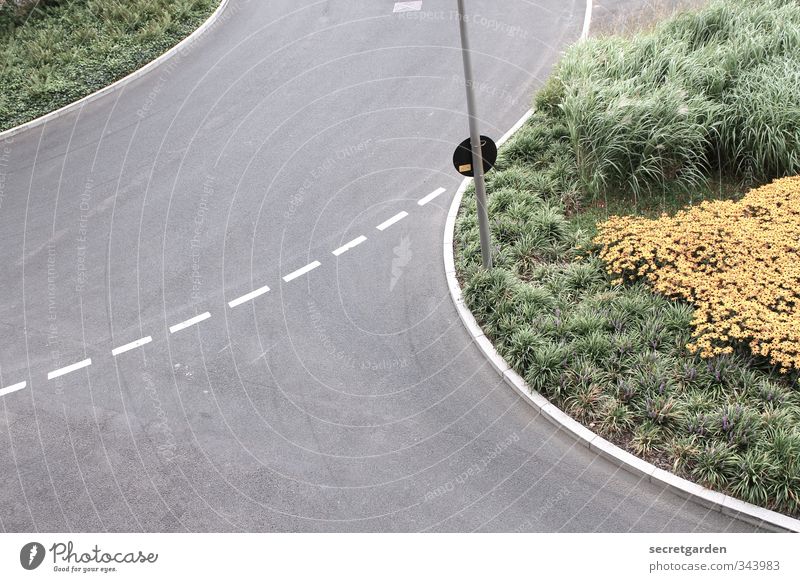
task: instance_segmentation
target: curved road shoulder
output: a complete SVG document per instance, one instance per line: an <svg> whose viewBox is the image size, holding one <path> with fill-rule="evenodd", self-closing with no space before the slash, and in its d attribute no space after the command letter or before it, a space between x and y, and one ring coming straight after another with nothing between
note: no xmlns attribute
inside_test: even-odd
<svg viewBox="0 0 800 582"><path fill-rule="evenodd" d="M96 91L74 102L68 104L56 110L10 129L0 132L0 140L8 139L22 132L54 120L107 94L128 84L146 74L167 60L178 54L188 51L193 43L214 26L227 7L230 0L221 0L219 5L216 9L201 26L177 44L152 61L111 84Z"/></svg>
<svg viewBox="0 0 800 582"><path fill-rule="evenodd" d="M800 520L757 506L706 488L661 469L627 452L591 431L567 415L538 393L532 390L521 376L517 374L499 354L484 333L463 300L461 288L456 276L453 242L455 223L464 193L472 179L467 178L461 184L453 199L446 221L443 244L444 267L451 298L462 322L473 341L505 382L510 386L528 403L559 429L575 438L578 442L601 455L616 465L634 475L664 486L680 496L695 501L705 507L739 519L748 523L780 531L800 532ZM506 142L532 115L533 110L529 110L498 142L498 147ZM587 0L587 8L581 40L587 39L591 20L592 0Z"/></svg>

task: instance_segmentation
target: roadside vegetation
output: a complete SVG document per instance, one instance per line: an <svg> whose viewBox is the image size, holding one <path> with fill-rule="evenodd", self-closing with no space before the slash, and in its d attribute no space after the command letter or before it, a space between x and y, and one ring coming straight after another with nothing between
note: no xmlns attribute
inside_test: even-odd
<svg viewBox="0 0 800 582"><path fill-rule="evenodd" d="M800 7L795 0L718 0L697 12L680 14L639 35L596 38L570 48L535 101L535 114L501 150L496 168L486 176L495 268L482 270L474 192L466 193L455 233L457 269L467 304L499 351L529 385L596 432L653 463L706 486L771 509L800 517L800 332L797 211L800 198L800 164Z"/></svg>
<svg viewBox="0 0 800 582"><path fill-rule="evenodd" d="M601 246L600 256L616 284L646 280L654 290L665 296L682 298L694 306L694 340L686 347L706 358L741 351L765 357L783 373L800 369L800 285L800 266L797 261L800 250L800 176L779 180L749 192L740 202L722 201L706 202L655 220L639 217L612 217L600 225L601 234L594 240Z"/></svg>
<svg viewBox="0 0 800 582"><path fill-rule="evenodd" d="M32 1L0 0L0 131L16 126L81 98L121 78L152 60L187 36L203 23L219 4L219 0L45 0Z"/></svg>

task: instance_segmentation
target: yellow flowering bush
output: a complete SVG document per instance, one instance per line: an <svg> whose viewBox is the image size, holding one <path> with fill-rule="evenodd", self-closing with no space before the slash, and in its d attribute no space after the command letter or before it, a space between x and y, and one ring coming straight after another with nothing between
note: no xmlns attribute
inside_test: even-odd
<svg viewBox="0 0 800 582"><path fill-rule="evenodd" d="M800 176L777 180L770 184L750 191L740 202L724 201L704 202L671 216L663 215L657 219L637 217L612 217L600 225L595 242L601 247L600 256L616 283L644 279L658 292L667 296L686 299L695 306L693 339L688 348L704 357L732 352L735 347L748 346L753 353L767 358L784 372L800 369Z"/></svg>

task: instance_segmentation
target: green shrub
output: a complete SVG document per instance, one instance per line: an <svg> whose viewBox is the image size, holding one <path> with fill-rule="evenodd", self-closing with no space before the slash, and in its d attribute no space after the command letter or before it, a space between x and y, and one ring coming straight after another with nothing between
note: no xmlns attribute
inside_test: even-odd
<svg viewBox="0 0 800 582"><path fill-rule="evenodd" d="M571 263L564 269L564 287L571 291L588 294L588 292L592 291L605 284L607 280L602 264L594 258L586 261Z"/></svg>
<svg viewBox="0 0 800 582"><path fill-rule="evenodd" d="M529 385L593 429L659 465L667 459L677 473L719 490L791 515L800 515L800 387L796 378L782 376L762 362L739 353L703 360L687 351L694 313L692 306L654 294L645 284L611 285L587 238L595 220L612 211L671 211L704 196L735 197L746 179L796 170L800 88L796 87L800 49L800 4L786 0L724 0L656 27L654 33L629 39L598 39L571 49L546 87L535 97L536 112L500 152L498 170L488 175L490 220L498 228L493 234L495 263L503 268L487 272L481 268L474 195L467 193L456 230L459 275L465 279L465 299L500 352ZM693 190L714 173L730 181L719 181L720 193ZM676 193L689 189L688 199Z"/></svg>
<svg viewBox="0 0 800 582"><path fill-rule="evenodd" d="M605 394L601 385L593 383L578 385L565 400L564 405L567 412L571 415L579 420L586 422L593 421L600 417L603 411L607 410L610 404L613 400Z"/></svg>
<svg viewBox="0 0 800 582"><path fill-rule="evenodd" d="M594 77L581 82L568 85L563 109L570 128L570 137L575 154L581 190L590 197L601 197L607 190L624 189L640 195L655 188L665 189L667 184L687 191L703 185L710 166L706 154L711 144L706 118L716 115L715 105L702 98L688 95L681 85L671 84L639 90L633 80L603 84ZM584 55L576 54L572 58L581 59ZM569 67L571 61L565 61L562 66Z"/></svg>
<svg viewBox="0 0 800 582"><path fill-rule="evenodd" d="M560 112L560 107L564 99L564 86L556 74L552 74L547 80L543 88L538 91L534 99L534 106L535 110L550 115L558 115Z"/></svg>
<svg viewBox="0 0 800 582"><path fill-rule="evenodd" d="M631 440L630 445L634 452L641 455L650 455L655 454L661 451L664 444L662 433L658 425L650 421L645 421L635 426Z"/></svg>
<svg viewBox="0 0 800 582"><path fill-rule="evenodd" d="M736 478L731 480L731 492L739 498L747 499L754 503L762 506L767 504L771 495L771 484L775 474L780 471L773 458L766 452L757 450L749 450L736 456L737 472Z"/></svg>
<svg viewBox="0 0 800 582"><path fill-rule="evenodd" d="M605 409L601 410L597 417L599 424L599 430L603 433L612 436L628 432L634 427L636 422L629 408L620 400L616 398L610 397L604 403Z"/></svg>
<svg viewBox="0 0 800 582"><path fill-rule="evenodd" d="M218 0L130 0L123 2L112 0L40 0L26 3L20 9L8 2L0 6L0 42L2 57L0 72L0 131L22 123L72 102L124 76L152 60L196 29L218 4Z"/></svg>
<svg viewBox="0 0 800 582"><path fill-rule="evenodd" d="M587 336L593 333L603 332L607 324L607 320L600 312L578 310L572 311L564 314L565 323L564 328L567 336L575 339Z"/></svg>
<svg viewBox="0 0 800 582"><path fill-rule="evenodd" d="M698 481L702 485L718 489L723 489L728 485L730 478L735 477L738 466L736 455L730 446L722 443L714 442L707 444L700 449L691 464L690 472Z"/></svg>
<svg viewBox="0 0 800 582"><path fill-rule="evenodd" d="M720 127L722 158L726 161L729 171L741 175L753 176L757 181L767 181L774 177L800 174L800 59L797 52L791 55L779 55L743 74L733 89L726 96L726 115L720 119Z"/></svg>
<svg viewBox="0 0 800 582"><path fill-rule="evenodd" d="M587 334L579 337L572 341L571 346L574 353L582 354L594 361L598 363L603 363L609 358L612 352L613 346L612 342L608 334L600 330L594 330Z"/></svg>
<svg viewBox="0 0 800 582"><path fill-rule="evenodd" d="M570 48L535 101L537 108L567 126L582 192L589 197L606 196L609 191L622 190L640 196L652 191L692 190L704 186L710 169L718 167L737 176L763 181L800 172L798 149L800 114L800 5L791 0L718 0L699 12L680 15L648 33L629 38L609 37L594 39Z"/></svg>
<svg viewBox="0 0 800 582"><path fill-rule="evenodd" d="M513 299L515 310L518 313L527 321L543 313L551 313L556 306L556 301L554 296L545 288L539 286L535 286L523 283L515 286Z"/></svg>
<svg viewBox="0 0 800 582"><path fill-rule="evenodd" d="M524 371L524 378L532 390L546 394L562 395L563 386L560 381L561 375L565 368L570 355L569 351L562 344L551 341L544 341L539 344L537 349L532 352L529 365Z"/></svg>

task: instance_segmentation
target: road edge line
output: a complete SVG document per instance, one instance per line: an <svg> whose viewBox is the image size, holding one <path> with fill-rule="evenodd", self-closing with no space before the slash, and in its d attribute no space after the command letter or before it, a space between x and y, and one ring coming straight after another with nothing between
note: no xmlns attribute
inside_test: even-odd
<svg viewBox="0 0 800 582"><path fill-rule="evenodd" d="M34 128L63 116L80 107L84 106L113 91L128 84L146 74L185 48L185 45L192 43L215 23L229 4L230 0L221 0L217 9L195 31L158 57L120 79L82 98L27 122L0 132L0 140L6 140L20 133Z"/></svg>
<svg viewBox="0 0 800 582"><path fill-rule="evenodd" d="M450 296L461 321L472 340L494 369L515 392L556 427L574 438L578 442L634 476L645 477L652 483L662 486L681 497L695 502L706 508L757 526L781 531L800 532L800 520L755 505L707 488L666 471L637 457L596 434L564 413L543 396L530 388L523 378L517 374L499 354L486 336L463 300L462 291L456 275L453 244L455 224L463 196L472 179L467 177L462 182L455 194L447 216L443 239L443 261ZM498 146L503 145L535 112L531 108L522 117L498 142ZM587 0L587 24L591 18L591 0ZM588 34L588 25L584 24L584 35Z"/></svg>
<svg viewBox="0 0 800 582"><path fill-rule="evenodd" d="M586 0L586 5L584 21L583 27L580 39L582 41L587 39L589 35L592 17L593 11L593 0Z"/></svg>

